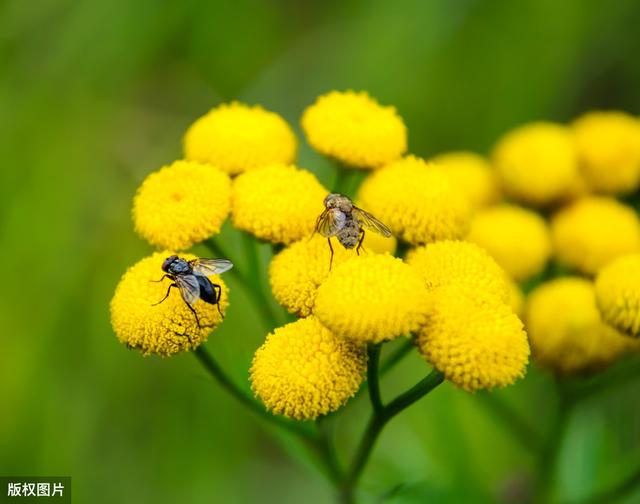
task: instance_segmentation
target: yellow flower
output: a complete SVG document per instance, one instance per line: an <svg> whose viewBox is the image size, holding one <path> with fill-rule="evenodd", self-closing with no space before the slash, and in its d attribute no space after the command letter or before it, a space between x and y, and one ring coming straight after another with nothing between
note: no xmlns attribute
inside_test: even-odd
<svg viewBox="0 0 640 504"><path fill-rule="evenodd" d="M603 267L598 274L595 286L596 300L604 321L624 333L636 337L640 335L640 254L632 254L620 257Z"/></svg>
<svg viewBox="0 0 640 504"><path fill-rule="evenodd" d="M250 233L260 239L276 243L290 243L312 235L317 218L324 209L323 201L328 192L309 171L290 165L273 165L245 173L235 179L232 194L232 218L234 226Z"/></svg>
<svg viewBox="0 0 640 504"><path fill-rule="evenodd" d="M157 283L164 273L161 268L163 261L174 253L166 251L156 253L139 261L124 274L119 283L110 304L112 326L119 340L130 348L138 349L144 354L155 354L167 356L195 348L205 341L210 333L222 320L216 306L198 300L193 307L197 311L200 327L198 327L194 314L190 311L177 288L172 288L170 294L161 304L153 305L163 299L171 282L169 278ZM228 307L228 288L219 276L210 276L210 280L222 288L220 307L223 315ZM179 257L189 260L196 258L190 254L183 254Z"/></svg>
<svg viewBox="0 0 640 504"><path fill-rule="evenodd" d="M541 272L544 268L551 254L551 241L547 225L543 218L531 211L512 205L503 205L480 211L472 221L471 228L467 239L485 248L498 263L517 281L523 281Z"/></svg>
<svg viewBox="0 0 640 504"><path fill-rule="evenodd" d="M196 120L187 131L184 138L184 150L186 159L213 164L233 175L251 169L277 163L289 164L295 160L297 143L293 132L285 120L275 113L266 110L259 106L249 106L235 102L223 104Z"/></svg>
<svg viewBox="0 0 640 504"><path fill-rule="evenodd" d="M356 257L335 266L317 291L314 313L322 323L336 334L356 340L376 343L385 340L389 340L416 330L424 318L423 301L426 291L418 272L400 260L389 255L370 254Z"/></svg>
<svg viewBox="0 0 640 504"><path fill-rule="evenodd" d="M422 276L426 283L427 289L432 291L446 285L465 285L482 292L490 294L506 303L511 299L511 292L508 283L508 277L502 269L486 251L472 243L460 241L443 241L412 249L407 256L407 263L414 267Z"/></svg>
<svg viewBox="0 0 640 504"><path fill-rule="evenodd" d="M441 154L433 158L436 167L443 170L450 178L453 186L459 189L468 199L473 208L481 208L497 202L500 197L496 174L485 158L472 152L459 151Z"/></svg>
<svg viewBox="0 0 640 504"><path fill-rule="evenodd" d="M218 233L230 210L231 183L228 175L214 167L194 162L177 161L149 175L139 188L133 202L133 218L136 231L149 242L158 247L176 250L183 250Z"/></svg>
<svg viewBox="0 0 640 504"><path fill-rule="evenodd" d="M640 221L633 210L612 198L602 197L588 197L579 200L558 212L551 221L551 233L556 254L559 260L567 265L587 274L594 274L603 266L618 256L640 250Z"/></svg>
<svg viewBox="0 0 640 504"><path fill-rule="evenodd" d="M529 347L522 323L506 304L500 302L495 297L465 286L451 285L441 287L429 293L426 299L428 308L426 322L417 335L417 345L424 357L449 380L459 387L469 391L506 386L525 374L529 353Z"/></svg>
<svg viewBox="0 0 640 504"><path fill-rule="evenodd" d="M303 317L308 316L312 311L317 290L329 273L329 266L331 254L326 238L316 235L311 240L304 239L289 246L277 254L270 264L269 275L272 292L276 300L290 312ZM376 240L377 233L366 233L360 254L372 252L386 252L389 246L381 241L392 242L396 240L388 239ZM334 240L332 240L334 249L333 267L357 255L355 249L345 249Z"/></svg>
<svg viewBox="0 0 640 504"><path fill-rule="evenodd" d="M352 91L342 92L333 91L318 98L316 102L305 110L301 120L302 127L311 146L323 155L333 158L350 167L366 169L377 167L399 158L407 149L407 132L406 127L394 108L381 106L365 92L356 93Z"/></svg>
<svg viewBox="0 0 640 504"><path fill-rule="evenodd" d="M579 171L574 140L570 129L554 123L538 122L520 127L508 133L500 139L495 148L493 158L505 192L514 199L536 206L544 206L565 198L574 190Z"/></svg>
<svg viewBox="0 0 640 504"><path fill-rule="evenodd" d="M630 115L620 112L608 111L610 112L591 112L584 115L575 121L573 125L582 170L588 182L596 191L610 193L630 192L637 188L640 180L640 121Z"/></svg>
<svg viewBox="0 0 640 504"><path fill-rule="evenodd" d="M470 214L469 204L465 196L454 188L448 176L441 171L434 169L422 159L413 156L409 156L373 172L363 183L358 198L366 209L387 225L398 236L411 244L424 244L439 240L462 238L468 230Z"/></svg>
<svg viewBox="0 0 640 504"><path fill-rule="evenodd" d="M526 310L526 324L535 359L541 365L563 374L597 370L613 361L620 354L631 347L632 340L623 336L603 322L596 307L594 287L590 280L574 277L566 277L553 280L538 287L530 295Z"/></svg>
<svg viewBox="0 0 640 504"><path fill-rule="evenodd" d="M250 372L253 391L271 412L300 420L314 419L340 408L359 388L364 378L367 359L364 346L337 336L322 326L315 317L308 317L278 328L268 336L264 344L256 351Z"/></svg>

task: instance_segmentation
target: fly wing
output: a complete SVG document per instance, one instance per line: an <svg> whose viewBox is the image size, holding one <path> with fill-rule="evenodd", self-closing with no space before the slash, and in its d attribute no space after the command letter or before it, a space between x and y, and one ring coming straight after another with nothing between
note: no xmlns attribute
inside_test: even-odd
<svg viewBox="0 0 640 504"><path fill-rule="evenodd" d="M373 216L367 212L359 208L354 206L352 212L352 213L356 218L359 224L365 228L376 232L386 237L390 237L392 233L386 225Z"/></svg>
<svg viewBox="0 0 640 504"><path fill-rule="evenodd" d="M330 237L334 236L338 233L340 229L341 221L337 217L337 213L329 209L325 209L322 213L317 219L315 231L326 237Z"/></svg>
<svg viewBox="0 0 640 504"><path fill-rule="evenodd" d="M233 263L226 259L206 259L200 258L189 261L195 273L205 276L215 275L223 273L229 270L233 267Z"/></svg>
<svg viewBox="0 0 640 504"><path fill-rule="evenodd" d="M179 288L184 301L190 305L192 305L199 299L200 295L200 289L198 281L195 275L180 275L175 277L175 282Z"/></svg>

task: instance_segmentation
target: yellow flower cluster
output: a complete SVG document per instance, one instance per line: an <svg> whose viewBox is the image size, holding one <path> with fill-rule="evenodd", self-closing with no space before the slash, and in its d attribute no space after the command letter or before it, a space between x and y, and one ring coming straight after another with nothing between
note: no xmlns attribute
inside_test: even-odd
<svg viewBox="0 0 640 504"><path fill-rule="evenodd" d="M640 336L640 254L630 254L616 259L601 269L597 277L595 286L596 300L604 321L623 333L636 337Z"/></svg>
<svg viewBox="0 0 640 504"><path fill-rule="evenodd" d="M535 289L530 296L526 312L526 323L534 356L539 364L562 374L569 374L596 371L609 364L621 354L633 347L633 340L622 335L604 323L596 307L594 287L590 280L574 277L565 277L548 282Z"/></svg>
<svg viewBox="0 0 640 504"><path fill-rule="evenodd" d="M485 207L500 201L500 191L498 184L497 175L487 160L481 156L472 152L461 151L441 154L433 158L434 168L443 170L449 177L453 186L462 192L467 198L472 208L476 209Z"/></svg>
<svg viewBox="0 0 640 504"><path fill-rule="evenodd" d="M515 199L534 206L543 206L563 200L571 194L579 177L577 152L571 131L568 127L548 122L539 122L520 127L506 134L495 146L493 159L503 187L506 194Z"/></svg>
<svg viewBox="0 0 640 504"><path fill-rule="evenodd" d="M236 102L219 106L194 122L184 136L184 151L186 159L212 164L231 174L235 174L274 163L288 164L294 162L297 146L296 139L289 125L278 115L259 106L252 107Z"/></svg>
<svg viewBox="0 0 640 504"><path fill-rule="evenodd" d="M291 165L271 165L242 174L234 180L232 194L232 220L235 227L248 232L260 239L276 243L288 244L311 235L314 229L316 220L324 208L322 202L328 191L322 186L311 172Z"/></svg>
<svg viewBox="0 0 640 504"><path fill-rule="evenodd" d="M130 268L123 276L118 285L111 301L111 322L118 339L130 348L138 349L144 354L153 354L167 356L195 348L206 340L209 333L223 320L216 306L198 300L193 307L197 311L200 327L197 323L194 314L190 311L177 288L172 288L169 296L161 303L156 305L166 294L171 282L168 278L161 282L156 282L163 276L162 265L164 260L174 254L170 252L157 252L143 259ZM217 276L210 276L210 280L222 288L220 308L224 315L228 305L228 290L223 280ZM183 254L179 257L190 260L196 257L189 254Z"/></svg>
<svg viewBox="0 0 640 504"><path fill-rule="evenodd" d="M640 182L640 120L623 112L592 112L584 115L576 120L573 125L580 162L585 177L589 186L598 192L611 193L625 193L637 189Z"/></svg>
<svg viewBox="0 0 640 504"><path fill-rule="evenodd" d="M470 217L470 208L469 203L463 193L457 190L450 178L440 170L435 169L423 160L414 156L409 156L373 172L364 182L359 193L359 199L364 207L387 225L395 235L412 244L424 244L439 240L462 238L468 232Z"/></svg>
<svg viewBox="0 0 640 504"><path fill-rule="evenodd" d="M228 175L215 167L187 161L177 161L149 175L141 185L134 199L133 218L136 231L150 243L161 248L183 250L218 233L230 210L231 183Z"/></svg>
<svg viewBox="0 0 640 504"><path fill-rule="evenodd" d="M301 420L313 419L336 410L354 395L364 380L367 359L365 346L337 336L324 327L316 318L312 316L286 325L269 334L265 342L256 352L251 366L250 375L253 391L262 401L268 409L274 413Z"/></svg>
<svg viewBox="0 0 640 504"><path fill-rule="evenodd" d="M485 248L515 281L523 281L534 276L542 271L551 255L551 241L549 231L545 220L537 214L529 210L512 205L501 205L478 212L472 221L471 228L467 239Z"/></svg>
<svg viewBox="0 0 640 504"><path fill-rule="evenodd" d="M551 224L551 233L556 255L561 262L585 274L593 275L604 265L620 255L640 251L640 221L633 209L612 198L591 196L581 199L559 211L553 218Z"/></svg>
<svg viewBox="0 0 640 504"><path fill-rule="evenodd" d="M311 146L323 155L333 158L349 167L367 169L378 167L399 158L407 149L407 134L406 127L394 108L381 106L365 92L356 93L352 91L342 92L334 91L318 98L316 102L305 110L301 121L302 127Z"/></svg>
<svg viewBox="0 0 640 504"><path fill-rule="evenodd" d="M423 299L426 294L426 290L418 272L399 259L386 254L374 254L355 257L336 265L318 289L315 301L314 313L323 324L337 334L359 341L376 343L409 334L417 329L424 319Z"/></svg>

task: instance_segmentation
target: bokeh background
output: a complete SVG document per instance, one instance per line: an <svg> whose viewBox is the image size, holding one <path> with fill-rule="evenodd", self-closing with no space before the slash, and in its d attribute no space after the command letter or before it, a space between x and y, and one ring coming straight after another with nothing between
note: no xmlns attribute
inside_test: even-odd
<svg viewBox="0 0 640 504"><path fill-rule="evenodd" d="M615 108L640 113L640 4L635 0L531 0L329 1L260 0L159 2L151 0L0 2L0 247L2 259L0 381L0 473L6 475L71 475L76 502L108 503L119 502L331 502L332 490L300 450L240 407L210 380L191 354L164 359L143 357L119 344L110 328L108 306L114 287L124 270L152 249L133 233L130 215L132 194L147 173L181 156L181 135L194 119L218 103L234 99L261 104L284 115L300 134L299 114L319 94L332 89L365 89L385 104L395 104L410 130L410 151L423 157L461 147L487 153L498 136L513 126L540 118L565 122L592 108ZM541 461L515 433L486 396L465 394L446 384L398 418L385 431L361 482L365 498L386 492L400 482L388 502L525 502ZM566 435L557 441L558 461L551 476L554 500L575 502L625 478L640 466L640 381L627 376L630 363L622 363L604 376L627 373L614 387L598 388L572 412ZM251 355L264 338L264 331L241 287L229 279L234 295L227 319L207 345L236 379L245 384ZM557 406L550 377L532 367L526 379L494 395L519 413L539 435L551 431ZM366 403L351 403L347 419L338 425L341 451L350 449L366 419ZM385 394L405 387L424 375L427 366L415 355L390 375ZM300 163L330 183L330 167L301 140ZM631 492L620 502L640 502L640 492Z"/></svg>

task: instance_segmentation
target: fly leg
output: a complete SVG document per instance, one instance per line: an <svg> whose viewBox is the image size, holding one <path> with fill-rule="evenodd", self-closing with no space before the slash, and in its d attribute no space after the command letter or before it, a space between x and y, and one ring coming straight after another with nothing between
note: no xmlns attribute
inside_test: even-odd
<svg viewBox="0 0 640 504"><path fill-rule="evenodd" d="M362 247L362 245L365 235L365 230L363 229L361 229L361 235L357 245L356 250L357 255L359 255L359 252Z"/></svg>
<svg viewBox="0 0 640 504"><path fill-rule="evenodd" d="M222 319L224 319L224 316L220 308L220 302L222 291L221 286L217 284L212 284L214 289L217 292L216 297L216 302L215 304L217 308Z"/></svg>
<svg viewBox="0 0 640 504"><path fill-rule="evenodd" d="M170 284L167 290L166 295L158 302L151 305L154 306L155 306L160 304L167 299L169 295L172 288L174 287L178 287L177 284L173 283L171 284Z"/></svg>
<svg viewBox="0 0 640 504"><path fill-rule="evenodd" d="M332 267L332 263L334 254L334 251L330 240L330 236L329 238L327 238L329 246L331 253L330 266L329 270L331 271Z"/></svg>
<svg viewBox="0 0 640 504"><path fill-rule="evenodd" d="M190 304L185 301L184 301L189 310L192 312L196 320L197 325L199 329L201 328L198 316L196 311ZM190 338L189 339L191 342Z"/></svg>
<svg viewBox="0 0 640 504"><path fill-rule="evenodd" d="M164 279L168 277L172 279L173 281L173 277L172 276L168 274L164 274L161 278L162 279L156 280L150 280L150 282L158 283L163 281Z"/></svg>

